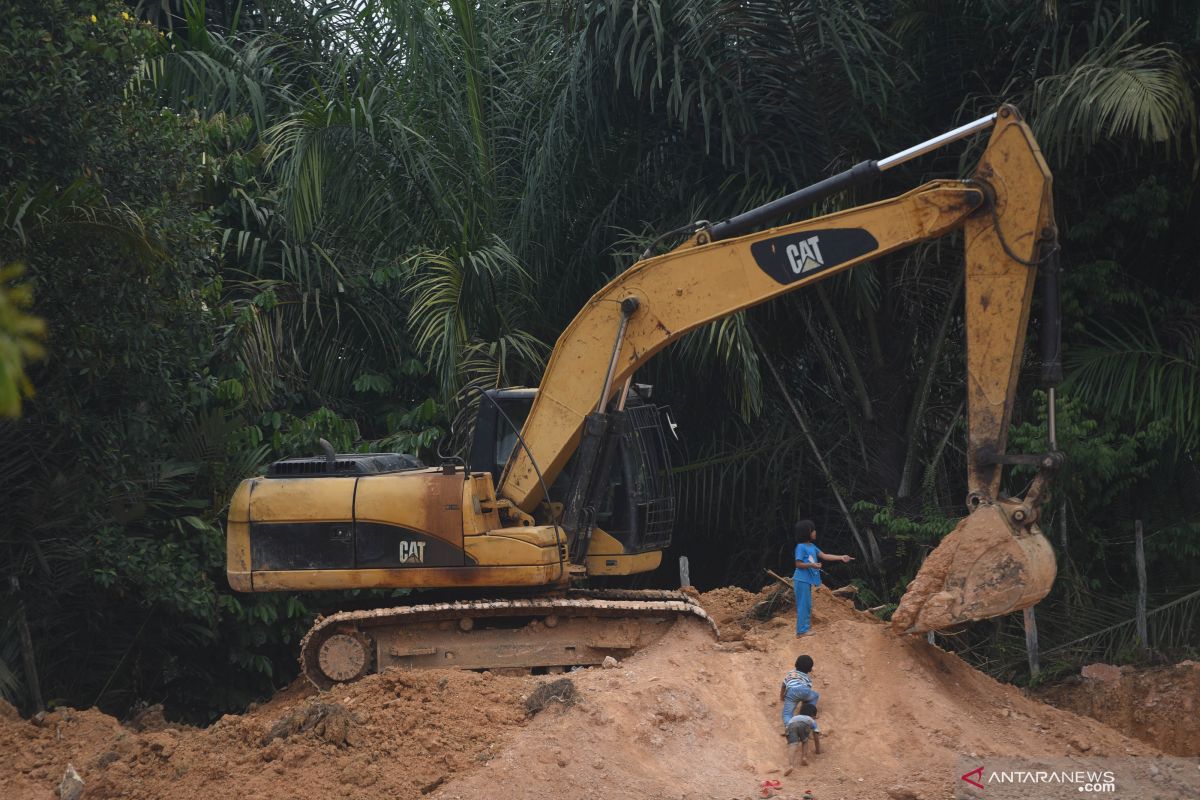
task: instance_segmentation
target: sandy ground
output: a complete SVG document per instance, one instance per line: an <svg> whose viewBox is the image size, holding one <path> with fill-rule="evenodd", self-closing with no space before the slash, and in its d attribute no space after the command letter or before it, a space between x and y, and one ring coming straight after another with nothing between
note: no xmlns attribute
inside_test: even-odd
<svg viewBox="0 0 1200 800"><path fill-rule="evenodd" d="M1174 665L1143 669L1097 664L1085 667L1082 676L1038 692L1038 698L1058 707L1100 720L1113 727L1130 732L1137 738L1173 755L1189 757L1200 756L1200 662L1186 661Z"/></svg>
<svg viewBox="0 0 1200 800"><path fill-rule="evenodd" d="M1156 755L1159 751L1097 722L1032 700L919 639L896 637L888 627L823 590L815 597L814 634L797 641L788 613L763 623L740 620L756 596L736 589L721 589L701 597L723 629L718 643L702 624L681 621L666 639L611 669L588 669L569 674L579 694L573 705L554 703L530 717L525 702L536 689L560 676L514 677L446 671L390 672L320 695L298 684L245 715L225 717L207 730L154 725L139 732L95 710L51 712L39 726L0 706L0 797L16 800L51 798L69 762L85 781L84 798L379 798L538 800L546 798L742 798L758 796L762 780L781 780L784 799L811 790L818 800L952 797L958 754L1047 756ZM780 731L778 689L783 674L801 651L814 657L813 682L822 695L819 721L826 732L822 754L790 776L781 775L787 748Z"/></svg>

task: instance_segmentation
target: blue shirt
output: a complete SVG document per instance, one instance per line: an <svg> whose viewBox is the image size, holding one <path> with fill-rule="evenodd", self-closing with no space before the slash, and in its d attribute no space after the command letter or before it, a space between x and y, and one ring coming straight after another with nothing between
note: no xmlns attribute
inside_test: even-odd
<svg viewBox="0 0 1200 800"><path fill-rule="evenodd" d="M794 557L796 561L811 563L819 563L818 548L810 542L796 544ZM796 567L793 574L793 579L805 583L816 585L821 584L820 570L812 569L805 569Z"/></svg>

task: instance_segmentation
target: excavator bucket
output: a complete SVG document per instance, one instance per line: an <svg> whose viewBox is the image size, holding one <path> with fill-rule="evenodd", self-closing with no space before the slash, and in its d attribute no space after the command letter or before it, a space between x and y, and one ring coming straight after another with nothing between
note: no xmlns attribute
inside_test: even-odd
<svg viewBox="0 0 1200 800"><path fill-rule="evenodd" d="M986 503L962 520L927 558L910 584L892 618L892 627L901 634L943 630L968 622L1002 615L1033 606L1049 593L1056 575L1056 562L1051 546L1035 525L1015 526L1001 504Z"/></svg>

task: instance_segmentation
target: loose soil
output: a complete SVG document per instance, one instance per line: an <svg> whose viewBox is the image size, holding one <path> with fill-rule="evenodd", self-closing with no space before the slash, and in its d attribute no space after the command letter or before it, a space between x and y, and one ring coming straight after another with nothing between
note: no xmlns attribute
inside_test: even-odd
<svg viewBox="0 0 1200 800"><path fill-rule="evenodd" d="M0 797L16 800L50 799L69 762L79 771L89 798L376 798L543 800L548 797L601 798L744 798L757 795L762 780L781 780L784 799L811 790L818 799L952 798L958 754L1046 756L1156 755L1159 751L1097 722L1032 700L916 637L898 637L889 627L821 589L816 596L814 634L796 640L788 610L763 622L745 615L774 589L757 594L725 588L700 596L723 628L720 642L701 624L682 620L665 639L611 669L586 669L563 676L506 676L447 671L389 672L320 694L299 683L242 716L226 716L205 730L140 721L141 732L97 711L57 710L35 725L0 703ZM798 653L814 657L813 680L821 695L819 721L826 732L822 754L785 778L786 743L781 735L779 683ZM567 678L575 691L538 688Z"/></svg>
<svg viewBox="0 0 1200 800"><path fill-rule="evenodd" d="M1172 666L1143 669L1105 665L1090 665L1078 676L1062 684L1046 688L1038 693L1038 698L1057 707L1102 721L1172 755L1183 756L1200 756L1200 662L1185 661Z"/></svg>

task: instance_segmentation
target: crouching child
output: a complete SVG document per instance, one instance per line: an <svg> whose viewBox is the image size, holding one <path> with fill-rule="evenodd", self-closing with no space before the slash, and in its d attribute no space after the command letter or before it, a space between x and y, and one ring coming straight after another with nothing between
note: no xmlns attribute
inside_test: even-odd
<svg viewBox="0 0 1200 800"><path fill-rule="evenodd" d="M785 727L795 714L795 709L802 703L809 703L815 706L821 696L813 689L811 674L814 668L814 661L811 656L801 655L796 659L793 670L787 671L780 689L780 699L783 703L782 716L782 723Z"/></svg>
<svg viewBox="0 0 1200 800"><path fill-rule="evenodd" d="M816 706L806 702L800 706L799 713L791 718L786 725L786 733L788 744L788 765L783 774L788 775L793 771L796 765L796 754L799 749L800 766L807 766L807 747L810 736L813 740L815 754L820 754L820 731L815 718L817 711Z"/></svg>

